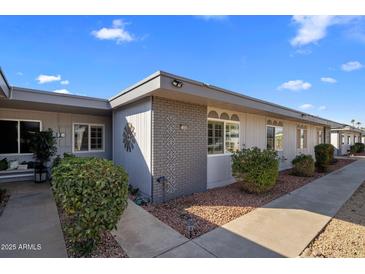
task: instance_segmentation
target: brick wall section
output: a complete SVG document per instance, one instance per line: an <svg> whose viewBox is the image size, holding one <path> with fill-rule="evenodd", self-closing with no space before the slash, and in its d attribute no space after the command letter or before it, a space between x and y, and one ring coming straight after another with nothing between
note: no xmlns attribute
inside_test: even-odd
<svg viewBox="0 0 365 274"><path fill-rule="evenodd" d="M176 197L206 190L207 184L207 107L199 105L166 99L157 97L153 97L152 110L152 169L153 191L153 202L162 202L164 195L162 184L156 181L161 176L165 176L167 179L165 190L165 201ZM186 125L188 129L184 130L180 129L180 125Z"/></svg>

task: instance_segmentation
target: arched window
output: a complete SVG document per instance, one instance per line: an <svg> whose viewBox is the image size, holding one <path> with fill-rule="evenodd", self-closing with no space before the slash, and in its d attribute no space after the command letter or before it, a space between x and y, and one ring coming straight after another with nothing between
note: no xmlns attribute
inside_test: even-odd
<svg viewBox="0 0 365 274"><path fill-rule="evenodd" d="M218 119L219 117L218 113L215 111L213 110L209 112L208 117L209 118L214 118Z"/></svg>
<svg viewBox="0 0 365 274"><path fill-rule="evenodd" d="M231 119L233 121L239 121L239 118L237 114L232 114Z"/></svg>
<svg viewBox="0 0 365 274"><path fill-rule="evenodd" d="M220 119L229 120L229 115L227 113L223 112L222 114L221 112Z"/></svg>

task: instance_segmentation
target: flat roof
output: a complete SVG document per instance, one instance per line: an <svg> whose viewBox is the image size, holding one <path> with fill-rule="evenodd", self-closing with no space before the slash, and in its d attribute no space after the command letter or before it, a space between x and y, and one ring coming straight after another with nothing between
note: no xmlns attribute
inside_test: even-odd
<svg viewBox="0 0 365 274"><path fill-rule="evenodd" d="M348 125L344 124L343 127L332 128L331 130L334 131L344 131L355 132L363 134L365 134L365 131L360 128L358 128Z"/></svg>
<svg viewBox="0 0 365 274"><path fill-rule="evenodd" d="M167 93L176 94L176 98L186 95L187 96L205 97L209 102L209 98L212 102L216 96L216 101L220 100L229 102L230 101L234 104L240 105L239 99L241 101L241 105L248 109L251 107L253 109L259 109L268 113L277 114L284 116L292 116L290 118L308 121L313 123L324 124L333 127L340 127L342 123L340 123L303 112L273 103L245 95L212 85L163 71L157 71L135 84L123 90L109 99L113 108L132 102L146 96L155 94L165 96L167 96ZM171 85L171 81L175 79L184 82L184 87L177 89ZM156 87L157 83L150 85L155 89L147 88L146 87L148 83L157 81L160 86ZM190 84L188 89L185 87L187 83ZM166 82L165 78L169 78L170 82Z"/></svg>
<svg viewBox="0 0 365 274"><path fill-rule="evenodd" d="M10 96L10 92L11 88L0 66L0 97L4 97L8 98Z"/></svg>
<svg viewBox="0 0 365 274"><path fill-rule="evenodd" d="M273 103L245 95L199 81L193 80L188 78L163 71L157 71L142 80L123 90L114 96L108 99L104 99L86 96L70 94L64 94L41 90L18 87L11 87L0 68L0 80L3 79L3 86L8 91L7 96L10 100L6 101L17 101L23 105L27 103L40 104L53 104L62 110L62 106L75 108L94 109L105 113L116 107L131 103L144 97L153 95L171 98L176 100L189 98L189 100L198 102L209 105L220 104L228 106L233 106L242 110L254 112L255 110L269 114L279 115L293 119L305 121L329 126L333 128L341 128L343 124L323 118ZM176 79L184 83L183 88L177 88L171 85L171 81Z"/></svg>

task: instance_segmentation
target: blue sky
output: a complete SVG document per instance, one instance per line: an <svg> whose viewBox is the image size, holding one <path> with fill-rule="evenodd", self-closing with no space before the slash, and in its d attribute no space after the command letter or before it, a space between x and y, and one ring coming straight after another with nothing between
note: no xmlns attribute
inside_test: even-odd
<svg viewBox="0 0 365 274"><path fill-rule="evenodd" d="M352 118L365 124L365 18L360 17L242 16L71 16L0 16L1 33L0 38L0 63L11 85L105 98L109 98L124 88L140 80L158 70L163 70L310 113L341 122L349 123Z"/></svg>

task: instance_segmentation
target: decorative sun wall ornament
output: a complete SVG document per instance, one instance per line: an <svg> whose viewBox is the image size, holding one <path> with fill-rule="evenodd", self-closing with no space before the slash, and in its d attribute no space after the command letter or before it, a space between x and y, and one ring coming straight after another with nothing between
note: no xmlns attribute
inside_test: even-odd
<svg viewBox="0 0 365 274"><path fill-rule="evenodd" d="M127 123L124 128L123 135L123 141L124 147L127 152L131 152L134 148L134 144L136 143L135 134L135 130L134 126L130 123Z"/></svg>

